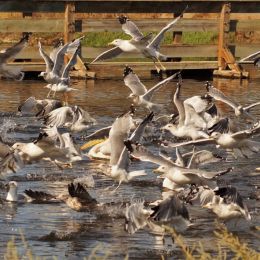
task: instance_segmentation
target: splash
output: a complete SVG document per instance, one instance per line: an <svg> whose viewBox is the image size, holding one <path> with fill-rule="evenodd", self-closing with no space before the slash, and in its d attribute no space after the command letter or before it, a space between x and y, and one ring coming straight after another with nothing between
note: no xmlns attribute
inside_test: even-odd
<svg viewBox="0 0 260 260"><path fill-rule="evenodd" d="M11 142L15 140L11 137L10 138L10 133L14 133L15 128L17 125L13 119L9 118L4 118L2 123L0 127L0 136L4 142Z"/></svg>

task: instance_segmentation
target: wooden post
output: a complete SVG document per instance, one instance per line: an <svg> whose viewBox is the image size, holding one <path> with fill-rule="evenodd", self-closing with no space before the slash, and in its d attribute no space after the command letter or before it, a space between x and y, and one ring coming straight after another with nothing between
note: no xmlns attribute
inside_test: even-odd
<svg viewBox="0 0 260 260"><path fill-rule="evenodd" d="M65 13L64 30L64 42L67 43L73 40L74 39L75 27L75 14L74 16L75 12L75 4L71 2L65 2Z"/></svg>
<svg viewBox="0 0 260 260"><path fill-rule="evenodd" d="M230 25L230 19L231 5L230 3L227 3L223 4L220 16L219 30L218 49L218 70L215 70L213 74L218 76L231 77L240 78L249 76L248 72L243 72L237 64L235 60L235 58L231 52L228 47L228 41ZM229 70L226 70L228 66Z"/></svg>
<svg viewBox="0 0 260 260"><path fill-rule="evenodd" d="M174 31L173 34L173 44L181 44L182 42L182 31ZM183 59L180 57L174 57L176 58L172 58L171 61L180 61ZM174 14L173 17L174 18L178 17L178 14Z"/></svg>
<svg viewBox="0 0 260 260"><path fill-rule="evenodd" d="M65 2L65 12L64 31L64 40L65 44L74 40L75 28L75 3L73 2ZM77 58L77 62L74 67L76 70L76 72L72 72L71 75L77 77L81 77L85 78L87 73L86 68L83 62L79 56ZM68 62L70 55L67 54L67 57L65 57L65 62Z"/></svg>

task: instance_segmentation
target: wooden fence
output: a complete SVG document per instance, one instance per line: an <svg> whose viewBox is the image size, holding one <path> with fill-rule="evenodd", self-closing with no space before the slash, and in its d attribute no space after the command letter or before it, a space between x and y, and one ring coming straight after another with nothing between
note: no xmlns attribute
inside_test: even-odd
<svg viewBox="0 0 260 260"><path fill-rule="evenodd" d="M117 19L118 14L124 14L134 21L143 32L157 32L177 15L188 5L189 7L182 20L177 23L174 29L172 44L162 46L161 52L170 57L175 58L182 57L181 61L164 62L166 69L215 69L214 75L220 75L238 77L247 77L248 73L242 70L236 62L237 58L246 56L260 49L260 1L232 0L228 2L219 0L203 1L184 1L180 0L174 1L163 0L159 1L134 0L130 1L104 1L94 0L90 1L82 0L73 1L45 0L9 1L0 1L0 33L13 32L17 33L25 31L29 32L52 33L64 33L65 42L74 39L76 33L82 33L87 35L91 32L121 32L121 27ZM119 61L115 59L108 62L103 62L91 65L89 69L96 72L98 76L107 76L106 68L108 63L113 70L115 75L118 73L122 74L122 68L126 62L137 69L144 72L153 69L153 63L144 59L138 54L125 54L120 57ZM214 44L182 44L182 34L186 32L213 32L218 37ZM27 70L42 68L42 62L36 44L27 48L16 57L27 60ZM82 61L91 60L107 48L82 47ZM229 42L233 36L233 43ZM47 45L43 47L50 49Z"/></svg>

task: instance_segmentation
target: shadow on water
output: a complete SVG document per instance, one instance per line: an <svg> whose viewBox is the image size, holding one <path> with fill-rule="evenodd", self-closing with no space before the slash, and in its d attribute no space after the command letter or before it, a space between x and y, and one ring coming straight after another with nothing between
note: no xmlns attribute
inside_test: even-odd
<svg viewBox="0 0 260 260"><path fill-rule="evenodd" d="M12 236L16 235L18 245L22 245L19 233L22 229L26 239L36 255L48 257L56 256L60 259L66 258L75 259L89 255L93 248L101 243L103 252L107 250L111 252L111 258L124 258L128 253L131 258L142 258L157 259L166 252L178 258L182 257L179 250L174 245L168 248L162 245L155 235L151 234L144 229L131 236L124 231L124 220L116 216L115 211L113 216L101 216L95 212L74 212L63 204L6 204L0 204L0 255L4 254L7 242ZM95 181L95 187L89 188L89 193L101 202L108 203L128 202L132 199L141 199L147 201L152 201L161 198L161 184L152 171L155 167L148 163L139 162L132 165L134 169L146 168L149 175L131 183L121 185L115 197L105 189L112 185L113 181L102 175L96 169L98 162L87 160L76 164L72 169L60 170L48 163L29 165L16 175L12 175L8 178L19 181L19 193L28 188L46 191L53 194L67 193L67 184L77 178L92 175ZM7 81L0 81L1 93L0 97L1 125L0 130L1 136L12 142L19 140L26 142L36 137L40 128L40 122L28 117L21 117L15 113L19 104L30 96L34 96L40 99L46 96L48 91L43 88L47 83L32 80L26 81L21 82ZM112 123L116 116L128 109L131 103L126 97L131 93L121 80L95 81L79 81L73 80L73 86L79 90L69 94L69 103L80 105L98 120L99 124L95 128L106 126ZM208 167L212 170L232 166L236 167L233 172L223 177L226 183L231 183L238 188L244 198L248 198L256 185L260 186L259 175L252 175L256 167L259 167L259 154L248 160L233 160L222 165L212 164ZM206 210L193 206L189 206L190 214L196 224L194 228L182 234L190 245L200 240L208 250L214 249L214 241L212 237L214 216ZM214 85L243 105L260 100L260 82L214 79ZM183 98L196 94L201 94L205 93L204 80L197 80L185 79L183 86ZM159 103L166 103L170 101L171 94L175 89L175 84L169 84L155 95L154 100ZM249 208L253 216L253 225L260 225L260 219L259 215L260 205L259 201L248 200ZM252 237L250 230L237 234L253 248L259 249L259 240ZM223 113L230 113L231 109L226 105L218 103ZM144 82L149 88L159 81L148 80ZM260 118L260 110L256 109L251 112ZM143 116L147 111L140 109L137 114ZM4 197L5 190L0 186L0 196ZM78 134L77 141L83 143ZM118 209L118 214L122 214L122 209Z"/></svg>

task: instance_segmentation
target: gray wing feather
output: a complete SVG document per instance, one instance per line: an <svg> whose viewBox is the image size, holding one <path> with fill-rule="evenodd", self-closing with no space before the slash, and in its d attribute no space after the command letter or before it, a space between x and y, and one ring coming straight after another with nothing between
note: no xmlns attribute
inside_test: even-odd
<svg viewBox="0 0 260 260"><path fill-rule="evenodd" d="M161 42L163 39L165 32L166 32L174 26L182 17L184 12L186 11L187 7L186 7L182 13L181 15L176 18L170 23L165 26L155 37L152 41L147 47L149 48L150 47L154 48L158 50Z"/></svg>
<svg viewBox="0 0 260 260"><path fill-rule="evenodd" d="M136 25L135 23L128 19L127 19L125 23L123 24L122 25L122 29L125 33L129 35L136 41L138 41L142 39L143 37L143 35L139 29Z"/></svg>
<svg viewBox="0 0 260 260"><path fill-rule="evenodd" d="M46 72L48 72L52 71L53 67L54 67L54 63L52 59L48 56L42 48L41 42L39 40L38 45L40 54L44 60L46 65Z"/></svg>
<svg viewBox="0 0 260 260"><path fill-rule="evenodd" d="M91 64L96 62L99 61L110 59L115 57L119 55L123 52L119 47L115 47L113 48L108 50L102 53L94 59L91 63Z"/></svg>
<svg viewBox="0 0 260 260"><path fill-rule="evenodd" d="M145 86L140 80L138 76L134 73L129 73L126 77L125 75L124 81L125 85L130 88L130 89L133 93L134 94L139 95L139 96L144 94L148 91L147 90Z"/></svg>
<svg viewBox="0 0 260 260"><path fill-rule="evenodd" d="M143 100L144 99L148 101L150 101L152 99L154 92L160 89L160 88L168 83L180 73L178 72L165 79L161 81L153 87L146 92L143 96Z"/></svg>
<svg viewBox="0 0 260 260"><path fill-rule="evenodd" d="M73 66L77 63L77 58L79 51L79 47L73 54L69 61L64 69L62 74L62 78L68 78L69 76L69 72Z"/></svg>

